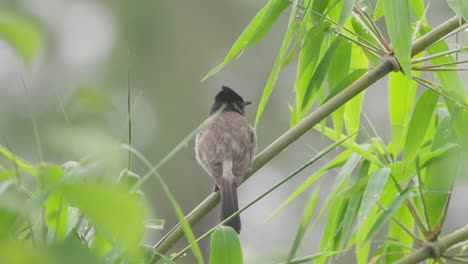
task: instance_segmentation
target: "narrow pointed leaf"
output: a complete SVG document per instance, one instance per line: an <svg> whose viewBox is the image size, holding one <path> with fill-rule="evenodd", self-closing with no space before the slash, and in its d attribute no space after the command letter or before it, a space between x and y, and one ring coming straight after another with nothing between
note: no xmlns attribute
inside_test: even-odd
<svg viewBox="0 0 468 264"><path fill-rule="evenodd" d="M408 167L408 166L415 158L421 146L423 145L425 136L430 124L439 96L439 95L434 92L430 90L427 90L422 93L417 102L409 123L408 130L405 142L403 161L404 167Z"/></svg>
<svg viewBox="0 0 468 264"><path fill-rule="evenodd" d="M374 21L378 21L384 14L384 13L382 5L382 0L377 0L375 7L374 14L374 18L373 16Z"/></svg>
<svg viewBox="0 0 468 264"><path fill-rule="evenodd" d="M389 78L389 110L391 129L391 142L389 145L389 152L396 156L397 156L402 149L405 142L406 129L408 128L409 119L416 95L417 85L408 77L400 73L390 73Z"/></svg>
<svg viewBox="0 0 468 264"><path fill-rule="evenodd" d="M364 192L361 204L358 215L359 222L359 226L361 226L371 210L375 205L375 204L379 199L382 193L384 187L389 177L391 172L389 168L382 168L375 171L371 176Z"/></svg>
<svg viewBox="0 0 468 264"><path fill-rule="evenodd" d="M425 14L425 5L424 0L410 0L411 11L415 19L415 20L419 21L419 20L423 19L423 23L421 24L425 25L426 23L424 18Z"/></svg>
<svg viewBox="0 0 468 264"><path fill-rule="evenodd" d="M334 55L336 50L340 44L342 40L341 38L336 38L333 42L328 49L317 67L311 80L310 81L304 96L304 100L300 108L301 112L309 110L305 107L311 105L311 100L313 99L312 94L318 91L319 88L322 84L325 79L331 61Z"/></svg>
<svg viewBox="0 0 468 264"><path fill-rule="evenodd" d="M220 70L245 49L252 46L258 42L271 28L283 11L291 4L287 1L279 0L271 0L252 20L249 24L244 30L233 45L228 53L225 58L223 62L218 65L207 74L202 80L202 82L215 74Z"/></svg>
<svg viewBox="0 0 468 264"><path fill-rule="evenodd" d="M294 0L292 8L288 25L287 31L280 50L278 57L277 57L272 70L269 77L264 89L258 108L255 121L255 127L257 126L259 121L261 117L267 102L272 92L277 80L279 74L282 68L282 66L286 57L288 49L292 40L294 33L294 25L296 17L298 4L298 0ZM287 2L286 0L282 2Z"/></svg>
<svg viewBox="0 0 468 264"><path fill-rule="evenodd" d="M410 18L410 6L408 0L381 0L382 6L383 8L388 31L394 52L404 72L407 76L411 76L411 63L410 59L411 51L411 44L412 30Z"/></svg>
<svg viewBox="0 0 468 264"><path fill-rule="evenodd" d="M305 98L305 94L309 85L310 80L311 80L320 56L322 52L323 41L324 41L326 31L330 25L330 24L326 22L309 29L304 37L299 55L298 67L296 79L294 86L294 90L296 94L294 111L292 111L291 126L293 126L302 119L299 106L302 105Z"/></svg>
<svg viewBox="0 0 468 264"><path fill-rule="evenodd" d="M446 207L452 191L454 182L457 175L460 164L460 148L451 148L450 150L443 152L437 157L433 158L431 162L427 165L425 173L422 178L421 189L423 193L424 204L429 208L425 208L427 217L428 217L429 227L432 230L437 230L442 226L445 217ZM455 140L454 133L451 133L450 128L450 116L447 115L443 117L438 126L432 142L431 149L434 152L439 149L443 149L445 145Z"/></svg>
<svg viewBox="0 0 468 264"><path fill-rule="evenodd" d="M356 2L356 0L344 0L339 18L338 24L338 28L340 31L351 15Z"/></svg>
<svg viewBox="0 0 468 264"><path fill-rule="evenodd" d="M351 43L346 42L344 41L339 45L331 62L329 68L334 70L328 72L328 85L330 92L328 93L334 92L330 88L336 88L337 85L347 77L350 70L351 56ZM340 107L331 114L333 125L337 134L337 135L341 135L343 130L344 111L345 109L344 107ZM321 104L324 104L322 100Z"/></svg>
<svg viewBox="0 0 468 264"><path fill-rule="evenodd" d="M288 255L287 263L291 263L290 262L294 257L302 241L306 231L307 227L311 221L311 219L318 201L320 194L319 188L317 188L312 192L304 210L300 224L298 229L292 246Z"/></svg>
<svg viewBox="0 0 468 264"><path fill-rule="evenodd" d="M347 130L348 134L356 132L360 129L360 125L361 111L364 98L366 92L363 91L346 103L345 106L344 118L346 130ZM355 69L359 72L355 74L360 75L360 69L367 69L369 64L368 56L362 56L362 52L360 48L355 45L352 45L351 54L351 69Z"/></svg>

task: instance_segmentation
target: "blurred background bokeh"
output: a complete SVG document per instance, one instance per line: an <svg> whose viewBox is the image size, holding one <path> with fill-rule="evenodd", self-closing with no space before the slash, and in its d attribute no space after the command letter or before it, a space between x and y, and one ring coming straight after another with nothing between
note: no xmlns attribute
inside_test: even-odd
<svg viewBox="0 0 468 264"><path fill-rule="evenodd" d="M191 1L118 0L110 1L82 0L1 0L0 11L17 17L30 25L32 30L37 32L31 58L23 56L6 41L0 39L0 143L21 157L33 162L46 161L62 163L72 160L84 160L90 151L100 152L111 142L128 143L127 91L131 91L132 146L141 152L154 164L162 158L206 117L214 95L222 85L229 85L255 104L247 110L249 119L253 120L258 102L282 40L289 14L283 14L271 32L258 44L215 76L202 83L201 78L221 60L246 25L268 0L254 1L205 0ZM242 214L243 224L241 239L246 263L268 263L286 254L295 234L306 195L295 201L269 222L265 220L297 186L321 164L313 166ZM311 130L246 182L239 190L240 206L245 205L331 142ZM211 192L213 184L208 176L196 164L192 143L162 168L161 172L186 214ZM260 151L287 129L290 123L288 104L293 102L292 86L295 76L295 63L291 63L282 73L257 129ZM152 179L144 185L144 192L151 206L153 216L166 220L164 231L147 232L145 243L152 244L162 237L177 221L174 211L156 180ZM366 96L364 110L382 138L387 142L389 131L386 83L385 78L369 89ZM467 215L463 202L467 199L468 187L464 178L457 182L448 217L447 229L454 229L466 223ZM454 15L444 0L433 0L430 4L427 14L430 25L436 26ZM196 235L202 234L219 221L219 211L215 210L194 228ZM316 249L320 238L322 223L308 237L301 250L310 254ZM116 172L127 166L127 155L122 149L121 153L103 152L115 166ZM140 175L147 173L146 166L134 157L131 170ZM335 175L329 174L321 182L324 196ZM179 263L194 263L190 253ZM180 248L187 243L183 239L176 248ZM208 250L208 242L202 242L203 249ZM119 173L109 172L116 177Z"/></svg>

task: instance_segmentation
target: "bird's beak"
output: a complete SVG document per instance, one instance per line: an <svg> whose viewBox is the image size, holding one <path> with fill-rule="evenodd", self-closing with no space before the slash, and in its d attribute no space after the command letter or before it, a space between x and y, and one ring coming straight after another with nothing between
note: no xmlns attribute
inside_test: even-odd
<svg viewBox="0 0 468 264"><path fill-rule="evenodd" d="M249 101L245 101L243 104L244 104L244 106L253 104Z"/></svg>

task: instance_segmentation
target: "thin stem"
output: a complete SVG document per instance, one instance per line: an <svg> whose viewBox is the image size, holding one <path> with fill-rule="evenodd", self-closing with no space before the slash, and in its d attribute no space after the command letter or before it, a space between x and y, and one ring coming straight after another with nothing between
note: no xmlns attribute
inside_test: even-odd
<svg viewBox="0 0 468 264"><path fill-rule="evenodd" d="M350 37L344 34L337 32L338 35L343 37L348 40L354 43L375 56L380 59L383 59L384 55L382 52L382 51L367 45L358 41L357 41Z"/></svg>
<svg viewBox="0 0 468 264"><path fill-rule="evenodd" d="M387 51L386 45L381 42L381 41L374 31L371 29L369 27L361 18L359 14L353 13L354 18L358 21L360 25L364 28L369 35L371 35L374 40L376 40L376 41L383 50L387 52L391 52L388 50Z"/></svg>
<svg viewBox="0 0 468 264"><path fill-rule="evenodd" d="M128 125L128 144L131 148L132 144L132 126L131 119L132 121L131 114L131 90L130 81L131 83L130 76L130 66L129 66L127 70L127 105ZM128 159L127 172L131 170L131 162L132 154L129 150L128 155ZM130 64L130 51L128 51L128 63Z"/></svg>
<svg viewBox="0 0 468 264"><path fill-rule="evenodd" d="M372 18L371 19L367 13L362 11L361 8L357 7L353 9L356 10L360 13L361 16L365 18L368 24L372 27L373 31L377 38L376 41L378 41L384 48L387 52L391 52L393 50L392 49L383 35L375 23Z"/></svg>
<svg viewBox="0 0 468 264"><path fill-rule="evenodd" d="M420 198L422 205L426 224L430 230L430 225L428 213L428 208L425 201L422 188L421 172L420 168L420 156L417 156L417 157L415 160L416 173L416 177L418 181L418 189Z"/></svg>
<svg viewBox="0 0 468 264"><path fill-rule="evenodd" d="M416 64L422 62L436 58L452 54L453 53L468 50L468 46L466 46L459 48L450 50L443 52L438 53L428 56L412 60L412 64Z"/></svg>
<svg viewBox="0 0 468 264"><path fill-rule="evenodd" d="M394 216L392 216L392 220L403 229L406 233L412 237L419 246L422 246L424 243L421 239L420 240L416 234L415 234L410 230ZM377 203L378 207L383 211L387 210L378 202Z"/></svg>
<svg viewBox="0 0 468 264"><path fill-rule="evenodd" d="M454 65L466 63L468 62L468 60L462 60L458 61L459 60L445 63L435 64L427 66L423 66L420 68L433 68L445 66L452 65Z"/></svg>
<svg viewBox="0 0 468 264"><path fill-rule="evenodd" d="M412 76L413 81L414 80L425 87L433 91L447 99L453 102L463 108L467 110L468 110L468 106L467 106L462 103L457 101L453 98L443 93L443 88L440 86L427 80L420 78L416 76ZM435 89L434 87L438 88L439 89Z"/></svg>
<svg viewBox="0 0 468 264"><path fill-rule="evenodd" d="M417 71L435 71L433 72L442 71L468 71L468 68L439 68L421 67L417 67L413 66L412 69L412 70Z"/></svg>
<svg viewBox="0 0 468 264"><path fill-rule="evenodd" d="M30 94L25 81L22 75L20 74L21 81L26 94L29 112L33 128L33 131L36 145L39 159L42 164L43 160L43 153L41 141L40 139L38 126L37 121L33 114L33 112L31 106L32 102Z"/></svg>
<svg viewBox="0 0 468 264"><path fill-rule="evenodd" d="M457 257L447 256L443 256L446 258L451 260L451 261L463 263L468 263L468 258Z"/></svg>
<svg viewBox="0 0 468 264"><path fill-rule="evenodd" d="M418 227L423 233L425 237L429 237L429 233L428 229L424 224L421 219L414 205L411 201L411 200L406 199L405 202L405 203L407 207L414 219L416 224ZM399 193L400 192L401 193L403 189L399 184L397 180L395 179L393 175L392 174L390 178L393 180L393 181Z"/></svg>

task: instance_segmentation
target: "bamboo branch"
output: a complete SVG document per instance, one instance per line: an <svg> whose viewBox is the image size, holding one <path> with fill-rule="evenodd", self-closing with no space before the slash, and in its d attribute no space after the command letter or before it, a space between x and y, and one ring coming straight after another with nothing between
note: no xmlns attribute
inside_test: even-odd
<svg viewBox="0 0 468 264"><path fill-rule="evenodd" d="M457 230L450 234L438 239L436 242L427 244L423 247L413 253L412 253L396 262L394 264L409 264L418 263L427 259L432 258L437 259L441 257L444 252L450 248L450 247L468 239L468 225L458 230Z"/></svg>
<svg viewBox="0 0 468 264"><path fill-rule="evenodd" d="M371 85L392 71L397 70L393 61L389 58L384 61L377 67L370 71L364 76L355 82L311 113L295 126L291 128L278 138L258 155L256 156L251 170L246 176L247 179L254 173L275 157L292 143L337 109L366 89ZM422 51L443 36L449 33L460 26L458 17L454 17L414 42L412 50L412 57ZM186 219L189 224L194 225L204 216L216 206L219 201L220 197L218 192L213 192L194 209L187 215ZM183 231L179 223L162 238L155 246L155 252L162 254L166 253L183 235ZM160 258L158 254L154 256L151 263L155 263Z"/></svg>

